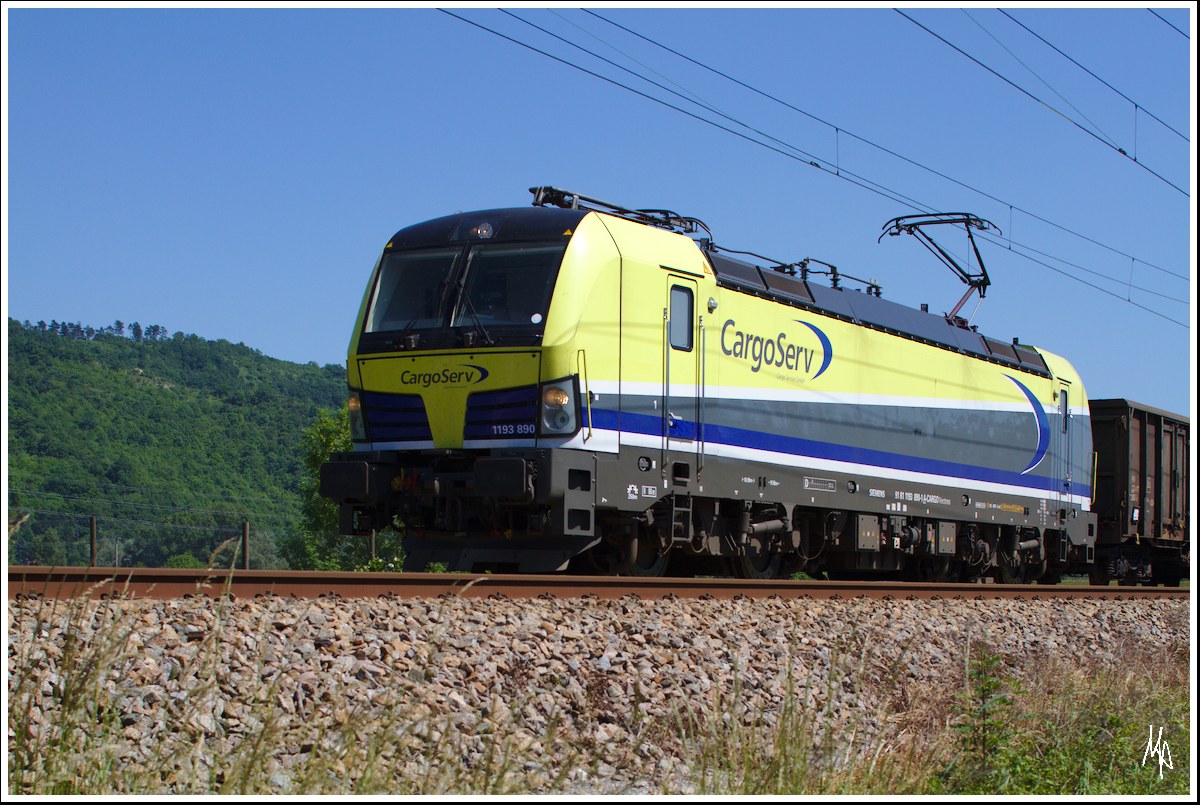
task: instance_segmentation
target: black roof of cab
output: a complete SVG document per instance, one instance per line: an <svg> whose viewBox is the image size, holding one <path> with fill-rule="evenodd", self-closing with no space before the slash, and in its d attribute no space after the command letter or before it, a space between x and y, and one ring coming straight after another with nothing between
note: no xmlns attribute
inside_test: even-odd
<svg viewBox="0 0 1200 805"><path fill-rule="evenodd" d="M487 239L492 242L515 242L546 241L570 236L578 222L590 211L551 208L532 207L528 208L507 208L467 212L446 216L410 226L398 231L388 243L387 250L435 247L446 244ZM491 235L483 235L485 224L490 228Z"/></svg>

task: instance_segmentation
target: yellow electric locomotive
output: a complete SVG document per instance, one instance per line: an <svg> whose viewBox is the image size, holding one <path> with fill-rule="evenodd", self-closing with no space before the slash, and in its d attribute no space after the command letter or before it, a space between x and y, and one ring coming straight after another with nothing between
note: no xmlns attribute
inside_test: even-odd
<svg viewBox="0 0 1200 805"><path fill-rule="evenodd" d="M882 299L876 286L852 290L834 268L823 285L811 263L758 267L713 246L702 223L664 210L632 210L553 188L534 188L534 206L456 214L401 229L387 244L371 277L349 346L348 373L354 452L337 454L321 470L321 493L340 504L342 532L361 535L402 522L409 570L444 561L452 570L617 572L643 574L732 571L748 577L772 577L799 569L845 576L895 574L934 580L995 576L1003 581L1048 580L1092 561L1096 519L1090 512L1093 454L1084 385L1066 361L1041 349L984 337L958 318L914 310ZM913 232L913 221L897 218L893 229Z"/></svg>

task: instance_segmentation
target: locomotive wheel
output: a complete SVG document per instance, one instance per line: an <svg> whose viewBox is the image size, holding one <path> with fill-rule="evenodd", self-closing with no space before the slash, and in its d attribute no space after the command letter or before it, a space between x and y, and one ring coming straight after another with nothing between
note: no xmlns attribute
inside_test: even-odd
<svg viewBox="0 0 1200 805"><path fill-rule="evenodd" d="M783 561L782 555L777 553L760 553L756 556L740 555L734 559L734 568L739 578L749 579L772 579L780 577Z"/></svg>
<svg viewBox="0 0 1200 805"><path fill-rule="evenodd" d="M571 561L568 569L569 573L585 575L614 575L619 572L621 559L620 551L610 543L602 541L599 545L575 557Z"/></svg>
<svg viewBox="0 0 1200 805"><path fill-rule="evenodd" d="M1089 581L1092 586L1108 586L1110 579L1107 572L1107 567L1102 561L1098 560L1089 567Z"/></svg>
<svg viewBox="0 0 1200 805"><path fill-rule="evenodd" d="M998 557L998 573L1000 583L1009 584L1021 584L1025 583L1025 567L1020 564L1011 564L1004 556Z"/></svg>
<svg viewBox="0 0 1200 805"><path fill-rule="evenodd" d="M639 534L624 547L620 571L620 575L651 577L664 576L669 559L669 552L660 555L658 541L655 533L647 529L639 529Z"/></svg>
<svg viewBox="0 0 1200 805"><path fill-rule="evenodd" d="M926 582L945 582L957 579L959 572L959 567L952 557L944 556L931 556L927 555L919 558L916 564L916 576L918 580Z"/></svg>

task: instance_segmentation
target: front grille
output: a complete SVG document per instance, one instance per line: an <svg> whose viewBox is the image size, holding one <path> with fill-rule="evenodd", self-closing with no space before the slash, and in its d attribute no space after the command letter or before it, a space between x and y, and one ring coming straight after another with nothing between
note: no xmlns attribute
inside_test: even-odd
<svg viewBox="0 0 1200 805"><path fill-rule="evenodd" d="M368 436L371 441L381 442L404 441L428 441L433 439L423 400L419 395L398 395L373 392L362 392L363 408Z"/></svg>
<svg viewBox="0 0 1200 805"><path fill-rule="evenodd" d="M538 386L529 386L519 388L475 393L468 398L464 434L464 440L485 439L533 438L536 434L536 425L538 394Z"/></svg>

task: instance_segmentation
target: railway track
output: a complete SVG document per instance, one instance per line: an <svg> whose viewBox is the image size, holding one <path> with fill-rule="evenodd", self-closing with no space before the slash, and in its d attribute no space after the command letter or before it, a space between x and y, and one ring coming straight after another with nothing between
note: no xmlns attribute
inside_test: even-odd
<svg viewBox="0 0 1200 805"><path fill-rule="evenodd" d="M1188 598L1191 589L1138 586L1021 585L863 581L814 581L689 578L652 578L502 574L367 573L252 570L223 571L179 569L13 566L8 569L8 597L91 598L119 597L165 599L199 595L244 598L273 595L294 598L395 596L401 598L430 598L448 594L472 597L500 595L512 598L554 597L577 598L588 596L609 599L632 595L644 598L765 598L769 597L826 599L863 597L885 599L1109 598L1114 600L1151 597Z"/></svg>

